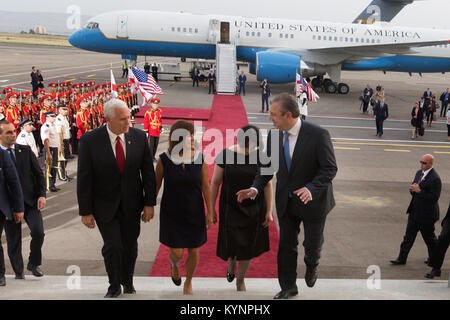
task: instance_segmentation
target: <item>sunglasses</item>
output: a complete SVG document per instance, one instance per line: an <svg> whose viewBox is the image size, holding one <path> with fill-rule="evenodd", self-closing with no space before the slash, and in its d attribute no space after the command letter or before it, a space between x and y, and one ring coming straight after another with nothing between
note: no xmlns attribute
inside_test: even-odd
<svg viewBox="0 0 450 320"><path fill-rule="evenodd" d="M420 164L426 165L427 163L428 162L420 161Z"/></svg>

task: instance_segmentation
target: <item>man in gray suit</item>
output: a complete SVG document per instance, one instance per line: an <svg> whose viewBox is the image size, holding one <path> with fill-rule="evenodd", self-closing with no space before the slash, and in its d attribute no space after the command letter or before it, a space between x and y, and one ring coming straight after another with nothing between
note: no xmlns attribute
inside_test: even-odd
<svg viewBox="0 0 450 320"><path fill-rule="evenodd" d="M328 131L318 126L300 119L299 107L294 96L286 93L282 93L273 99L270 106L270 117L276 129L269 132L267 144L267 155L272 161L279 160L277 175L276 196L276 207L280 230L280 238L277 262L278 266L278 275L281 291L273 298L278 299L285 299L298 294L296 282L297 275L298 237L300 230L301 221L305 230L305 239L303 243L305 250L304 260L307 267L305 281L309 287L313 287L317 279L317 268L324 239L323 234L326 217L335 204L332 186L332 181L337 172L337 167L333 147ZM273 177L270 175L258 175L250 189L238 191L238 201L255 197L257 193L263 192L265 184ZM272 151L272 141L278 141L277 148Z"/></svg>

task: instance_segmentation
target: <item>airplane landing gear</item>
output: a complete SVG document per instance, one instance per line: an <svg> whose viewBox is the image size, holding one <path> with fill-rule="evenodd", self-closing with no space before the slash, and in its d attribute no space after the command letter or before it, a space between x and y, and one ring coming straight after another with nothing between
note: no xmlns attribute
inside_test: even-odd
<svg viewBox="0 0 450 320"><path fill-rule="evenodd" d="M328 78L324 79L323 76L317 76L316 78L312 79L311 83L313 88L316 88L323 87L324 91L327 93L333 94L339 92L337 93L344 94L348 94L350 90L349 86L345 83L340 83L338 84L334 82L330 79Z"/></svg>

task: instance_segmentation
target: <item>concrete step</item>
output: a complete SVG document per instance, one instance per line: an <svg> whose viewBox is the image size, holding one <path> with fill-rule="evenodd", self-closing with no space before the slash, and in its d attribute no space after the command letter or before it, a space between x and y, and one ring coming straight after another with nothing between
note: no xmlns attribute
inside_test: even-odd
<svg viewBox="0 0 450 320"><path fill-rule="evenodd" d="M414 300L418 299L431 300L450 300L450 290L446 281L436 280L381 280L379 288L368 289L368 279L318 279L314 288L308 288L303 279L297 279L299 294L292 300L327 300L331 299L344 300ZM193 296L183 296L183 284L179 287L175 286L169 277L134 277L134 284L137 294L133 295L121 295L118 299L135 300L228 300L272 300L273 296L279 291L278 279L266 279L250 278L245 280L247 292L236 292L236 282L228 283L225 278L193 278ZM106 276L46 276L39 278L27 275L25 280L15 280L13 276L6 276L7 285L0 288L0 300L102 300L107 290L108 281Z"/></svg>

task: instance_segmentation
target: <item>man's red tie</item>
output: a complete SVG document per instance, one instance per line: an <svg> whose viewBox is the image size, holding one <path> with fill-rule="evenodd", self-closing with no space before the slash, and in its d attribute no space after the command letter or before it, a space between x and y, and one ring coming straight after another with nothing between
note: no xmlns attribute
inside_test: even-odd
<svg viewBox="0 0 450 320"><path fill-rule="evenodd" d="M125 162L125 157L123 148L120 137L118 136L117 135L116 142L116 159L119 170L121 174L123 173Z"/></svg>
<svg viewBox="0 0 450 320"><path fill-rule="evenodd" d="M420 183L422 180L424 175L423 171L417 183L417 184L421 184Z"/></svg>

